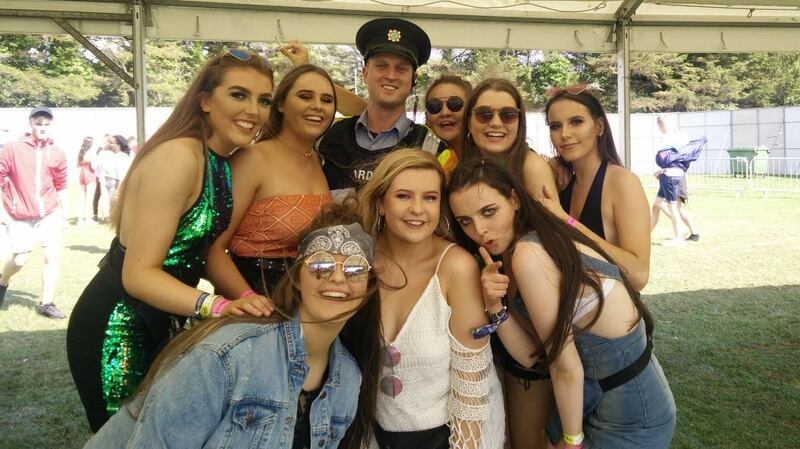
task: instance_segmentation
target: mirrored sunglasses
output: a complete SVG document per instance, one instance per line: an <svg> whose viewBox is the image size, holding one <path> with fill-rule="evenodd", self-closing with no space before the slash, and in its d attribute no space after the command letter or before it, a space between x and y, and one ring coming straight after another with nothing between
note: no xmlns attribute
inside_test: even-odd
<svg viewBox="0 0 800 449"><path fill-rule="evenodd" d="M336 265L341 265L344 274L348 281L355 282L359 282L367 280L371 268L366 258L360 255L352 255L347 257L344 261L340 262L335 261L334 256L327 252L316 252L307 258L305 264L310 274L318 279L329 279L336 269Z"/></svg>
<svg viewBox="0 0 800 449"><path fill-rule="evenodd" d="M499 109L489 108L491 107L482 106L474 109L472 114L479 123L486 124L490 122L496 114L498 115L503 124L511 124L515 122L519 119L520 110L512 107L504 107Z"/></svg>
<svg viewBox="0 0 800 449"><path fill-rule="evenodd" d="M395 398L402 392L403 384L399 377L393 374L382 377L380 381L380 388L383 393L390 397ZM384 346L383 355L383 365L392 369L400 363L401 357L401 352L395 347L390 345Z"/></svg>
<svg viewBox="0 0 800 449"><path fill-rule="evenodd" d="M457 112L461 110L464 105L464 100L460 97L456 96L452 96L447 98L445 102L438 98L433 98L427 101L425 105L427 112L431 114L437 114L441 112L444 104L446 104L447 108L452 112Z"/></svg>
<svg viewBox="0 0 800 449"><path fill-rule="evenodd" d="M265 57L257 54L251 51L244 49L236 49L230 49L226 50L222 57L224 57L229 55L243 62L248 62L251 58L256 57L260 58L265 67L270 70L274 70L269 60Z"/></svg>

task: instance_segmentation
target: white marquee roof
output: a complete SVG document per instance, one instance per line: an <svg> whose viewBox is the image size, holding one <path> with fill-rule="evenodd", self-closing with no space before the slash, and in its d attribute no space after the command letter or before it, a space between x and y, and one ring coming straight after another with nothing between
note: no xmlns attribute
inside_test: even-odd
<svg viewBox="0 0 800 449"><path fill-rule="evenodd" d="M581 1L557 0L285 0L139 0L146 10L148 37L170 39L275 41L297 38L309 43L352 44L356 28L366 21L381 16L405 17L419 24L428 32L435 47L536 49L593 52L613 52L617 49L613 31L619 19L630 19L630 51L690 52L800 51L800 0L585 0ZM49 17L56 16L66 19L84 35L127 35L131 34L130 7L134 0L3 0L0 4L0 33L64 33Z"/></svg>

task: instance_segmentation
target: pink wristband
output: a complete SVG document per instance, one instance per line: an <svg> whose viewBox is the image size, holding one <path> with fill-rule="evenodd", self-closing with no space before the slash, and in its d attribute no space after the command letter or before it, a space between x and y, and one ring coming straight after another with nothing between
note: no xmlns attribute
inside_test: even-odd
<svg viewBox="0 0 800 449"><path fill-rule="evenodd" d="M249 288L245 290L239 295L239 299L240 298L257 295L257 293L251 288Z"/></svg>
<svg viewBox="0 0 800 449"><path fill-rule="evenodd" d="M225 305L231 302L231 301L225 298L220 296L213 304L211 310L211 317L216 318L221 315L221 311Z"/></svg>
<svg viewBox="0 0 800 449"><path fill-rule="evenodd" d="M574 228L576 228L578 224L578 221L574 218L572 216L568 216L566 223L570 226Z"/></svg>

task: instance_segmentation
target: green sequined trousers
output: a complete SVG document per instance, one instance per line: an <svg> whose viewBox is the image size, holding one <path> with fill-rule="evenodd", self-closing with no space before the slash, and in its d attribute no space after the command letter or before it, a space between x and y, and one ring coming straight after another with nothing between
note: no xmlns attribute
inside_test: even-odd
<svg viewBox="0 0 800 449"><path fill-rule="evenodd" d="M134 393L156 355L184 323L186 317L175 317L128 294L121 281L126 249L116 237L108 252L99 265L99 270L84 290L71 314L67 334L67 353L70 369L92 430L96 432L107 420ZM195 203L181 216L162 265L162 270L188 286L195 287L204 271L208 248L229 225L233 204L230 171L227 161L209 149L206 153L206 162L201 191Z"/></svg>
<svg viewBox="0 0 800 449"><path fill-rule="evenodd" d="M125 302L119 301L114 309L109 319L102 348L101 369L102 391L108 413L112 415L118 411L123 401L133 394L147 371L155 355L155 350L152 338L134 311Z"/></svg>

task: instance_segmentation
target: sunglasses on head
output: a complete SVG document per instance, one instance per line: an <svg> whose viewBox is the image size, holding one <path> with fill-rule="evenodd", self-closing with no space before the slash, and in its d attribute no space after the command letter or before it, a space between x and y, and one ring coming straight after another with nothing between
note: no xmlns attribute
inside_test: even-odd
<svg viewBox="0 0 800 449"><path fill-rule="evenodd" d="M584 92L596 90L600 90L598 86L593 83L591 84L580 84L566 87L562 88L552 87L547 90L546 94L549 98L553 98L564 93L576 96Z"/></svg>
<svg viewBox="0 0 800 449"><path fill-rule="evenodd" d="M329 279L336 269L337 265L341 265L343 273L349 282L359 282L367 280L371 268L366 258L360 255L352 255L347 257L344 261L340 262L335 261L334 256L330 253L321 251L313 254L306 259L305 264L310 274L318 279Z"/></svg>
<svg viewBox="0 0 800 449"><path fill-rule="evenodd" d="M482 107L477 107L473 110L472 114L479 123L486 124L492 120L495 114L498 115L503 124L510 124L516 122L519 118L520 110L512 107L505 107L498 109L491 108L486 106L480 106Z"/></svg>
<svg viewBox="0 0 800 449"><path fill-rule="evenodd" d="M437 114L441 112L444 104L446 104L447 108L452 112L457 112L461 110L464 105L464 100L460 97L456 96L452 96L447 98L445 102L438 98L433 98L428 100L425 105L427 112L431 114Z"/></svg>
<svg viewBox="0 0 800 449"><path fill-rule="evenodd" d="M230 49L226 50L222 57L224 57L229 55L232 56L240 61L245 62L249 61L252 57L259 57L268 70L274 70L269 60L265 57L257 54L245 49L240 49Z"/></svg>

